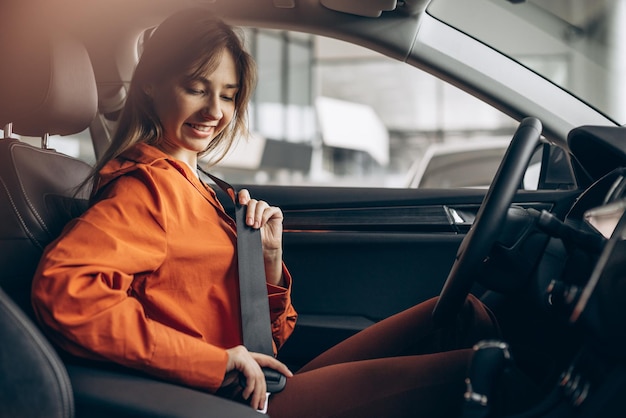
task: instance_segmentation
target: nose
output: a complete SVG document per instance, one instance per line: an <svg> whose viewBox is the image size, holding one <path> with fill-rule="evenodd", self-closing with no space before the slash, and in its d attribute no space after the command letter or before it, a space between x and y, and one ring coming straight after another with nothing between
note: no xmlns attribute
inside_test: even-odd
<svg viewBox="0 0 626 418"><path fill-rule="evenodd" d="M221 101L219 95L215 94L212 94L207 97L206 103L201 112L203 117L210 120L218 120L223 117L223 113L221 107Z"/></svg>

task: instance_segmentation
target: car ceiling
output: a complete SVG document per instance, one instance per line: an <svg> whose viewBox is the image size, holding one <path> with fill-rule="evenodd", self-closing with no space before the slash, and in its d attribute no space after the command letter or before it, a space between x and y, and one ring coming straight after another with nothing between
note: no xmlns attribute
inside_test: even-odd
<svg viewBox="0 0 626 418"><path fill-rule="evenodd" d="M415 47L422 16L431 0L168 0L5 0L0 6L0 14L7 23L0 28L0 39L8 39L12 42L23 42L25 46L35 38L46 39L53 35L67 34L81 40L88 49L94 67L102 109L106 114L108 106L115 107L123 103L124 95L123 85L130 80L137 58L137 41L144 30L157 25L167 16L177 10L197 6L206 7L233 25L304 31L356 43L393 58L420 66L425 63L436 68L438 63L429 61L423 50L416 52ZM566 19L589 22L594 9L582 10L575 6L583 0L559 0L552 3L551 11ZM546 121L545 127L553 130L562 140L574 123L554 118ZM498 98L482 92L486 88L498 89L491 81L479 80L473 87L477 93L499 104ZM529 104L527 109L509 109L512 115L521 116L535 113ZM440 75L452 81L458 76L444 71ZM356 12L368 16L378 15L380 10L380 17L355 16ZM597 123L587 118L580 123ZM539 6L542 2L538 0L530 0ZM395 3L397 7L392 11L383 11L393 7Z"/></svg>
<svg viewBox="0 0 626 418"><path fill-rule="evenodd" d="M13 40L20 39L26 46L33 36L69 34L82 40L89 52L92 60L101 98L116 94L122 82L130 80L137 56L137 40L144 30L158 24L168 15L179 9L196 6L207 7L232 24L244 26L255 26L278 29L305 29L313 33L356 41L358 33L362 44L373 48L387 55L402 59L408 55L418 24L418 17L425 9L430 0L403 0L392 13L382 12L396 4L396 0L164 0L36 0L26 1L12 0L0 6L0 14L5 17L10 16L7 30ZM360 11L365 15L376 15L379 7L382 15L379 19L367 19L337 10L352 10L354 14ZM399 28L397 24L400 18L404 24ZM368 35L362 36L366 25ZM389 32L390 24L395 29Z"/></svg>

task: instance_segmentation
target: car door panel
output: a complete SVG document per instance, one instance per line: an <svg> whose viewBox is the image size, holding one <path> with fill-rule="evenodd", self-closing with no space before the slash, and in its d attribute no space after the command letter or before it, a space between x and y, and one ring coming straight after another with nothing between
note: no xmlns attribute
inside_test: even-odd
<svg viewBox="0 0 626 418"><path fill-rule="evenodd" d="M284 214L284 259L293 277L292 300L299 314L299 321L295 332L280 354L294 363L301 363L350 335L386 317L439 294L454 259L458 247L471 223L461 222L454 217L452 209L470 218L476 214L486 190L468 189L447 190L433 189L385 189L303 188L249 185L252 196L281 207ZM574 191L519 192L515 202L523 206L562 212L578 194Z"/></svg>

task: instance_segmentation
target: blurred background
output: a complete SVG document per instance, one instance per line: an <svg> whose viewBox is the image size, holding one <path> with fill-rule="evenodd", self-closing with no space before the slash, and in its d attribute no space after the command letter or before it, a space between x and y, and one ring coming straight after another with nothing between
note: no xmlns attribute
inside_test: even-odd
<svg viewBox="0 0 626 418"><path fill-rule="evenodd" d="M249 110L250 137L241 139L232 154L211 170L234 183L386 187L488 187L518 122L482 101L421 70L366 49L329 38L293 32L243 28L247 45L257 62L259 73L258 86ZM626 73L626 24L626 0L570 0L484 1L470 0L444 3L434 0L428 9L432 15L484 41L565 89L588 98L594 106L626 122L626 84L623 80ZM78 141L74 138L51 138L51 147L91 162L95 160L89 141ZM532 18L522 22L510 10L521 6ZM501 38L501 31L489 30L495 25L506 25L510 36ZM598 66L604 69L601 77L595 76Z"/></svg>

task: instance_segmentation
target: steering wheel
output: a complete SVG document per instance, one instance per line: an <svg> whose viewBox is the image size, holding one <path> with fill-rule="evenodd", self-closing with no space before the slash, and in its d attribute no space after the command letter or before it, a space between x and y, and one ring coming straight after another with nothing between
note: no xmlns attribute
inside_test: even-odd
<svg viewBox="0 0 626 418"><path fill-rule="evenodd" d="M538 144L542 129L542 124L537 118L527 117L521 121L514 135L470 229L459 246L453 265L445 282L433 312L433 321L438 325L446 325L451 323L459 313L473 285L475 276L480 270L481 265L487 258L502 229L507 213L524 175L531 158Z"/></svg>

